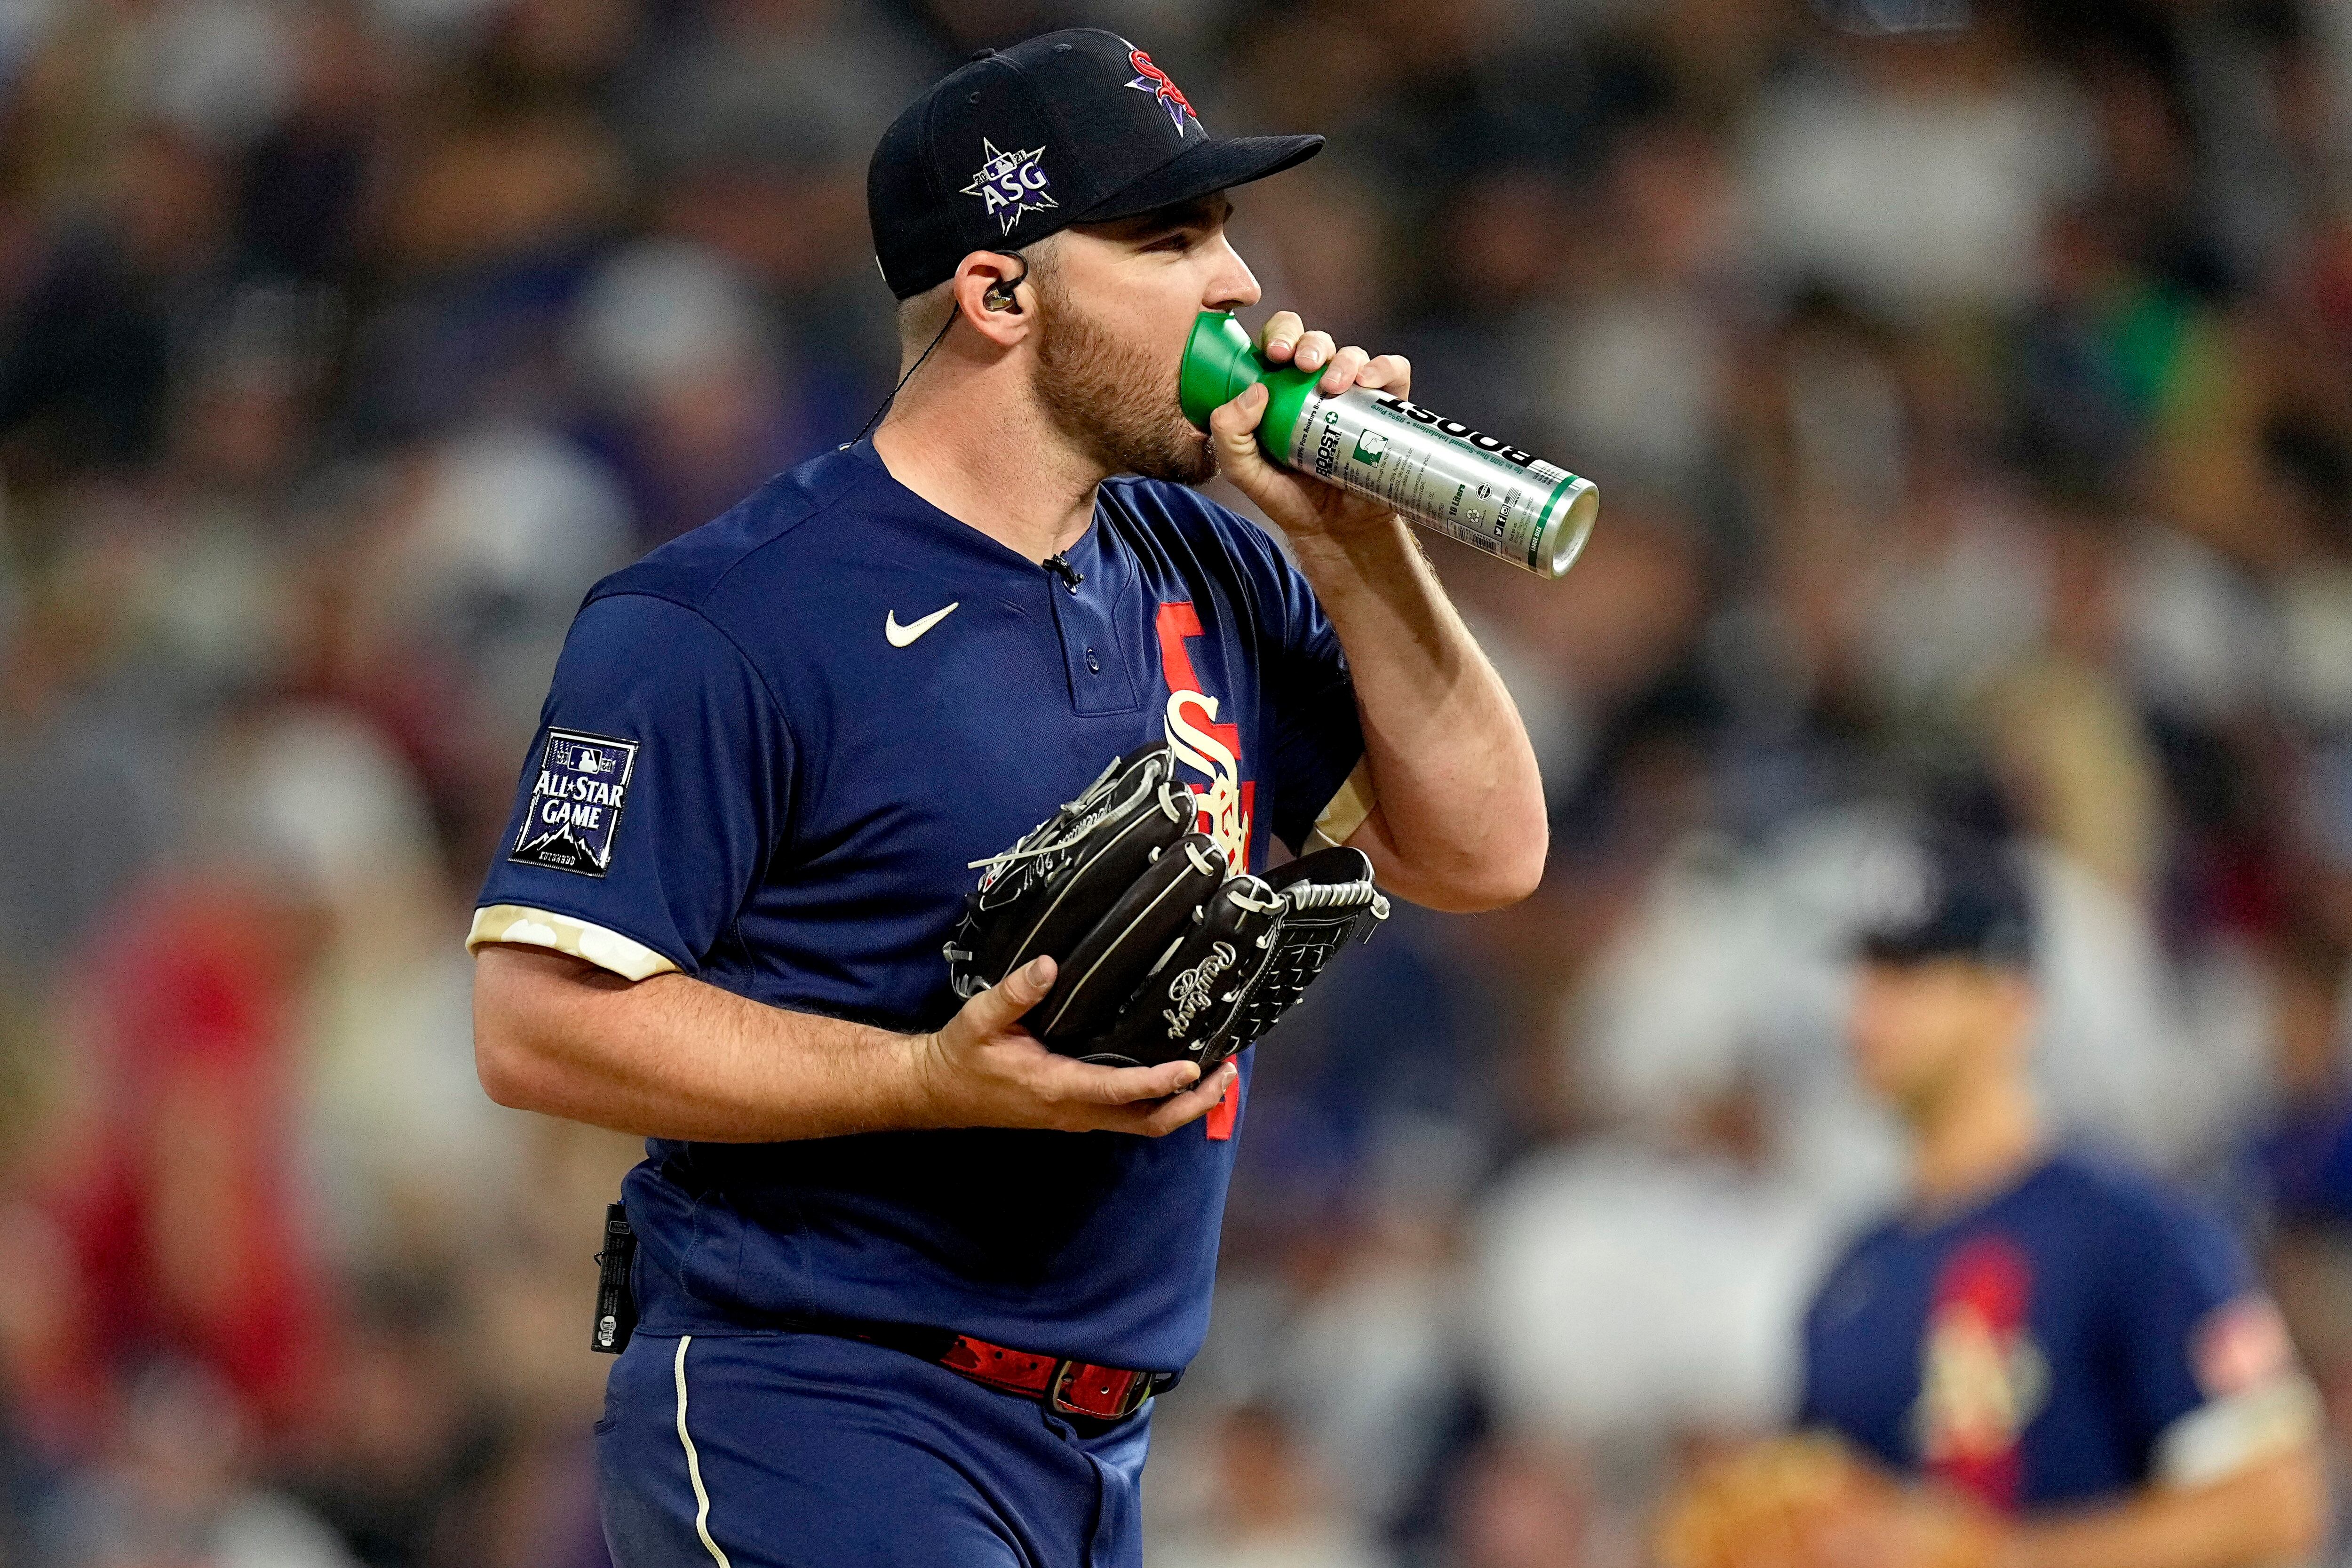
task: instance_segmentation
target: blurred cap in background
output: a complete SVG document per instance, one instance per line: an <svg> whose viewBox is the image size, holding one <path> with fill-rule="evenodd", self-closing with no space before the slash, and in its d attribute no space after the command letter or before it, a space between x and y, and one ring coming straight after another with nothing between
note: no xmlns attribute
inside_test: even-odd
<svg viewBox="0 0 2352 1568"><path fill-rule="evenodd" d="M1906 963L1953 957L2000 967L2025 967L2032 962L2033 921L2025 879L2010 847L1988 836L1955 828L1929 827L1873 853L1859 869L1862 918L1857 952L1874 963Z"/></svg>

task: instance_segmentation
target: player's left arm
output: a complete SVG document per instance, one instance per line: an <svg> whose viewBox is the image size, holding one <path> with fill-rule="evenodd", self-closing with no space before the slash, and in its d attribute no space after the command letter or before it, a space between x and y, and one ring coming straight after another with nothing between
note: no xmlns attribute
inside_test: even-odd
<svg viewBox="0 0 2352 1568"><path fill-rule="evenodd" d="M1210 426L1220 469L1283 531L1346 653L1361 721L1370 809L1342 839L1368 854L1381 882L1407 900L1442 910L1474 911L1525 898L1540 879L1548 840L1547 815L1533 748L1509 695L1451 604L1402 518L1382 505L1274 466L1258 451L1254 434L1265 411L1266 390L1258 385L1213 412ZM1401 357L1336 346L1328 333L1306 331L1298 316L1285 310L1270 319L1260 339L1268 360L1324 371L1320 385L1329 393L1358 385L1408 395L1411 366Z"/></svg>

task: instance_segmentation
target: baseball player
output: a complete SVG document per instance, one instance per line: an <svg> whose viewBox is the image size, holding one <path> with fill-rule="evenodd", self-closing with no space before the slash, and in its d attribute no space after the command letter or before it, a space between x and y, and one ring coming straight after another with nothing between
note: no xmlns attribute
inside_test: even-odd
<svg viewBox="0 0 2352 1568"><path fill-rule="evenodd" d="M1811 1558L1832 1568L1921 1568L1931 1563L2003 1568L2210 1568L2294 1563L2316 1547L2325 1512L2314 1396L2240 1245L2214 1216L2168 1186L2101 1156L2056 1145L2036 1110L2027 1057L2036 1018L2027 896L2018 869L2000 846L1949 833L1927 836L1869 869L1867 894L1878 904L1863 941L1851 1041L1861 1077L1901 1117L1911 1137L1913 1181L1908 1204L1863 1237L1826 1278L1804 1321L1801 1426L1833 1432L1885 1468L1939 1485L1859 1492L1821 1521Z"/></svg>
<svg viewBox="0 0 2352 1568"><path fill-rule="evenodd" d="M1046 1052L1020 1025L1055 978L1040 958L958 1005L940 952L982 862L1139 744L1167 743L1225 865L1264 870L1273 846L1360 848L1389 889L1442 910L1490 908L1524 895L1539 877L1547 829L1533 752L1509 700L1396 516L1266 464L1252 443L1263 392L1221 407L1204 437L1178 410L1177 363L1197 311L1252 305L1260 289L1225 237L1226 191L1312 156L1321 137L1216 138L1148 54L1105 32L1073 29L974 58L903 111L873 155L868 204L881 274L900 302L907 378L875 436L815 458L592 590L569 637L473 930L479 1072L498 1100L648 1135L647 1156L625 1183L640 1325L614 1368L599 1440L606 1531L619 1564L1135 1563L1150 1405L1201 1345L1249 1060L1117 1068ZM1410 371L1275 314L1261 339L1269 359L1402 395ZM1189 487L1221 470L1286 531L1297 560Z"/></svg>

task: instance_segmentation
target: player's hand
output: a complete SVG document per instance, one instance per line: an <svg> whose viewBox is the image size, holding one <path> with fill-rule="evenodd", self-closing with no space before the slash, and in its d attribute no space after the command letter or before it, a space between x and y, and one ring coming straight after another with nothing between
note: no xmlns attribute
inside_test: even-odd
<svg viewBox="0 0 2352 1568"><path fill-rule="evenodd" d="M1152 1137L1163 1136L1203 1116L1217 1103L1239 1071L1234 1063L1223 1063L1203 1082L1197 1064L1181 1060L1151 1067L1121 1068L1089 1064L1049 1051L1017 1024L1020 1017L1049 994L1055 971L1053 959L1041 956L966 1003L943 1029L918 1039L931 1125L1119 1131Z"/></svg>
<svg viewBox="0 0 2352 1568"><path fill-rule="evenodd" d="M1273 464L1259 448L1255 436L1270 399L1266 387L1255 384L1212 413L1209 432L1219 468L1286 533L1345 535L1358 531L1391 526L1396 514L1389 506ZM1307 331L1296 312L1279 311L1269 320L1259 335L1259 346L1269 362L1306 370L1322 369L1318 389L1331 395L1356 386L1380 390L1402 398L1410 395L1411 366L1403 355L1373 355L1359 346L1338 347L1328 332Z"/></svg>

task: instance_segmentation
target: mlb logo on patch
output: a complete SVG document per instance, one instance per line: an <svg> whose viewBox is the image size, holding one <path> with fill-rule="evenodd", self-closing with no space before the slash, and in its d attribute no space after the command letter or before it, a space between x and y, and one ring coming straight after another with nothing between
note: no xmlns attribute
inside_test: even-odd
<svg viewBox="0 0 2352 1568"><path fill-rule="evenodd" d="M547 733L524 822L509 857L510 861L602 878L609 867L617 826L638 750L638 742L552 728Z"/></svg>

